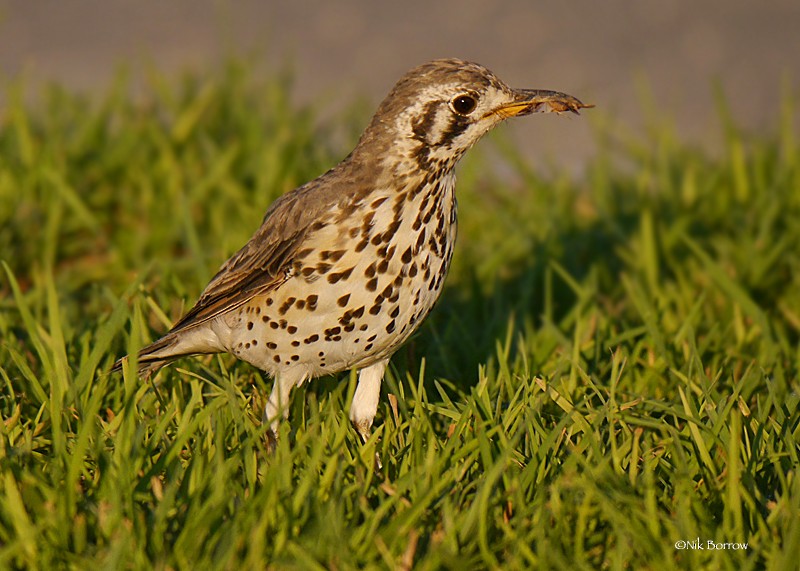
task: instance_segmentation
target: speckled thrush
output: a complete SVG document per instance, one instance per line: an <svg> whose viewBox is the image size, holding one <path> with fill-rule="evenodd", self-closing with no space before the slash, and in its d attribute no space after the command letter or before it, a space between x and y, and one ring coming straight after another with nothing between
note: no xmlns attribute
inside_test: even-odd
<svg viewBox="0 0 800 571"><path fill-rule="evenodd" d="M330 171L277 199L267 211L262 224L248 243L225 263L204 290L194 307L164 336L138 354L139 375L149 375L168 362L186 355L228 352L266 372L275 382L264 413L274 436L279 421L287 415L290 390L309 379L358 368L358 381L349 416L364 441L368 438L377 409L381 384L389 358L420 325L439 298L452 256L456 235L455 164L484 134L507 118L538 112L575 112L587 106L572 96L553 91L511 89L483 66L455 59L441 59L418 66L401 78L381 104L352 153Z"/></svg>

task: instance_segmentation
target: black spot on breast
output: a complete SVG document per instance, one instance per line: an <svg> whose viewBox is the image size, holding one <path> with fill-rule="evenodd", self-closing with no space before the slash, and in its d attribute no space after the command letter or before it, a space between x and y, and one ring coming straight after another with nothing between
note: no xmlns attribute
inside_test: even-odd
<svg viewBox="0 0 800 571"><path fill-rule="evenodd" d="M441 254L438 243L436 240L434 235L431 235L428 241L428 244L429 248L437 257L441 257Z"/></svg>
<svg viewBox="0 0 800 571"><path fill-rule="evenodd" d="M352 273L354 268L352 267L344 271L336 273L331 273L327 278L329 283L334 284L342 280L347 280Z"/></svg>
<svg viewBox="0 0 800 571"><path fill-rule="evenodd" d="M372 291L373 292L377 290L377 285L378 281L377 277L370 279L365 286L368 291Z"/></svg>
<svg viewBox="0 0 800 571"><path fill-rule="evenodd" d="M247 323L247 328L248 330L252 330L254 326L254 323L251 321Z"/></svg>
<svg viewBox="0 0 800 571"><path fill-rule="evenodd" d="M361 229L363 236L368 236L371 232L373 224L375 214L375 210L369 210L364 216L362 222Z"/></svg>
<svg viewBox="0 0 800 571"><path fill-rule="evenodd" d="M318 295L309 295L306 299L306 306L309 311L315 311L317 307L318 297Z"/></svg>
<svg viewBox="0 0 800 571"><path fill-rule="evenodd" d="M302 341L306 344L310 344L315 342L319 340L319 335L317 334L313 334L307 338Z"/></svg>
<svg viewBox="0 0 800 571"><path fill-rule="evenodd" d="M399 228L401 224L400 220L394 220L383 234L382 241L388 243L395 234Z"/></svg>
<svg viewBox="0 0 800 571"><path fill-rule="evenodd" d="M295 334L297 331L297 327L295 326L288 326L287 328L287 332L290 334Z"/></svg>
<svg viewBox="0 0 800 571"><path fill-rule="evenodd" d="M286 313L292 306L297 299L294 297L288 297L280 307L277 312L281 315L285 315Z"/></svg>
<svg viewBox="0 0 800 571"><path fill-rule="evenodd" d="M422 211L426 209L430 201L433 194L433 192L428 192L423 198L419 204L418 207L420 211Z"/></svg>
<svg viewBox="0 0 800 571"><path fill-rule="evenodd" d="M398 317L400 310L399 306L395 306L393 310L389 313L390 317L394 318Z"/></svg>
<svg viewBox="0 0 800 571"><path fill-rule="evenodd" d="M394 318L387 326L386 329L387 333L391 333L394 332L396 326Z"/></svg>
<svg viewBox="0 0 800 571"><path fill-rule="evenodd" d="M438 217L438 222L435 231L437 236L441 236L443 234L444 228L444 219L443 215Z"/></svg>
<svg viewBox="0 0 800 571"><path fill-rule="evenodd" d="M414 247L414 251L415 253L419 252L422 246L425 242L425 241L427 234L425 229L423 228L420 232Z"/></svg>
<svg viewBox="0 0 800 571"><path fill-rule="evenodd" d="M401 257L401 261L404 263L408 263L411 261L412 257L412 252L411 247L408 247L404 252Z"/></svg>
<svg viewBox="0 0 800 571"><path fill-rule="evenodd" d="M277 348L277 344L273 342L267 342L266 345L269 349L273 350Z"/></svg>
<svg viewBox="0 0 800 571"><path fill-rule="evenodd" d="M339 260L345 254L345 250L327 251L321 251L320 258L323 260L330 260L335 262Z"/></svg>
<svg viewBox="0 0 800 571"><path fill-rule="evenodd" d="M342 296L337 300L337 304L341 307L345 307L347 304L350 298L350 294L345 294L347 295Z"/></svg>

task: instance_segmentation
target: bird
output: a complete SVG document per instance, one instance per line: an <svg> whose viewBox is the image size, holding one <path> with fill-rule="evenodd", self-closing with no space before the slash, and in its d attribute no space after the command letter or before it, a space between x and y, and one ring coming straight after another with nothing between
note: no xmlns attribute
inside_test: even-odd
<svg viewBox="0 0 800 571"><path fill-rule="evenodd" d="M190 310L163 336L138 352L138 376L148 378L161 367L183 356L227 352L265 372L274 382L263 413L271 440L276 441L280 422L287 419L291 390L311 379L353 369L359 373L349 412L350 420L363 441L368 441L379 404L381 384L391 356L421 325L440 296L453 254L457 231L456 164L481 137L506 119L542 112L573 112L591 106L566 93L537 89L512 89L483 65L458 59L438 59L415 67L402 76L381 103L350 155L322 175L274 200L252 238L220 267ZM111 371L120 371L128 357L117 360Z"/></svg>

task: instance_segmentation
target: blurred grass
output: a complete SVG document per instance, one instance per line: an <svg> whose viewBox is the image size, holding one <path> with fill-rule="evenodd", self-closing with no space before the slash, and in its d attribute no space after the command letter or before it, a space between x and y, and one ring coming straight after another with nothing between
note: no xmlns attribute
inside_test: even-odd
<svg viewBox="0 0 800 571"><path fill-rule="evenodd" d="M362 448L346 417L355 377L322 379L297 392L275 456L265 455L259 397L269 386L254 369L227 356L187 359L165 371L158 386L105 373L115 358L158 336L190 304L221 262L250 237L273 198L324 171L349 150L326 141L354 140L367 112L352 110L344 127L317 123L314 108L296 108L288 98L289 74L258 81L245 64L233 63L213 74L174 80L152 73L135 99L124 76L97 102L50 87L34 108L23 105L25 84L12 85L0 115L0 379L0 567L59 568L434 568L789 569L800 559L800 484L798 480L800 325L800 155L793 127L794 100L787 95L774 135L743 134L719 100L724 147L715 159L677 139L668 124L655 122L645 138L630 137L601 114L595 114L598 156L578 178L554 169L540 177L500 131L468 156L459 172L460 238L446 293L420 334L396 355L387 381L372 442ZM512 180L498 180L493 147L509 163ZM707 543L748 543L748 549L708 549ZM675 549L676 541L699 539L705 549ZM382 454L383 472L372 468L374 447Z"/></svg>

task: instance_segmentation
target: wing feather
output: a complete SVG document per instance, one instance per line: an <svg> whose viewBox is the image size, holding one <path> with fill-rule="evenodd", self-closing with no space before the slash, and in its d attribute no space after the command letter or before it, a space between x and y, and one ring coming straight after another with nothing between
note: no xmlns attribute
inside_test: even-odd
<svg viewBox="0 0 800 571"><path fill-rule="evenodd" d="M350 166L353 158L352 153L341 163L318 178L284 195L275 201L265 214L262 224L248 243L224 264L206 287L195 305L171 328L170 333L196 326L241 306L256 296L277 289L290 278L290 272L295 254L323 227L334 219L338 212L350 210L375 184L374 180L364 176L353 176Z"/></svg>
<svg viewBox="0 0 800 571"><path fill-rule="evenodd" d="M314 190L308 184L279 198L266 213L261 226L245 246L225 262L203 291L195 305L172 327L171 333L201 324L246 303L254 297L276 289L288 279L293 257L303 243L324 210L330 209L330 203L310 205L304 199Z"/></svg>

